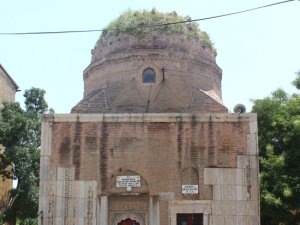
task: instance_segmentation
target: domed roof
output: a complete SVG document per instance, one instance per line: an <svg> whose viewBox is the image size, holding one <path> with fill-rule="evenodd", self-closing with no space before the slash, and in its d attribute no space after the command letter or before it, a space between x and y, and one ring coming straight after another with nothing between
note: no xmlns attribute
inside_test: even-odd
<svg viewBox="0 0 300 225"><path fill-rule="evenodd" d="M198 24L194 22L181 23L190 19L179 16L175 13L160 13L155 10L149 11L133 11L129 10L108 25L100 37L95 47L92 51L92 58L91 63L84 72L84 98L71 110L75 113L134 113L157 112L227 112L227 108L223 105L221 95L221 86L222 72L215 62L216 52L207 34L199 29Z"/></svg>

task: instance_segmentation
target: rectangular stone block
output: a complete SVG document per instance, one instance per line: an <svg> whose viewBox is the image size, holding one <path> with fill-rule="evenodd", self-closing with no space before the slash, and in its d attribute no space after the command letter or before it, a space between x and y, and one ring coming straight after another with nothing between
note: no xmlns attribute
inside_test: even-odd
<svg viewBox="0 0 300 225"><path fill-rule="evenodd" d="M235 200L236 198L236 186L230 185L223 185L223 200Z"/></svg>
<svg viewBox="0 0 300 225"><path fill-rule="evenodd" d="M248 187L246 186L236 186L236 200L240 201L241 200L250 200L250 194L248 192Z"/></svg>
<svg viewBox="0 0 300 225"><path fill-rule="evenodd" d="M247 137L247 153L250 155L257 155L258 153L258 145L257 134L248 134Z"/></svg>
<svg viewBox="0 0 300 225"><path fill-rule="evenodd" d="M76 196L79 198L85 198L87 190L86 192L86 186L84 182L80 181L81 182L77 182L76 191Z"/></svg>
<svg viewBox="0 0 300 225"><path fill-rule="evenodd" d="M217 216L213 215L212 218L212 222L213 220L212 224L215 225L226 225L224 224L225 220L224 216Z"/></svg>
<svg viewBox="0 0 300 225"><path fill-rule="evenodd" d="M244 215L243 216L253 215L253 205L251 201L236 201L236 215L242 215L240 216Z"/></svg>
<svg viewBox="0 0 300 225"><path fill-rule="evenodd" d="M213 185L213 200L223 200L223 185Z"/></svg>
<svg viewBox="0 0 300 225"><path fill-rule="evenodd" d="M39 190L40 196L48 196L48 182L46 181L40 181L39 184Z"/></svg>
<svg viewBox="0 0 300 225"><path fill-rule="evenodd" d="M49 167L49 161L50 157L48 156L41 156L40 159L40 165L47 167Z"/></svg>
<svg viewBox="0 0 300 225"><path fill-rule="evenodd" d="M260 225L260 218L257 216L251 216L248 218L250 222L250 225Z"/></svg>
<svg viewBox="0 0 300 225"><path fill-rule="evenodd" d="M55 200L55 217L58 218L63 218L64 216L64 208L65 198L60 196L61 197L55 197L54 202Z"/></svg>
<svg viewBox="0 0 300 225"><path fill-rule="evenodd" d="M245 185L245 170L243 169L236 169L236 181L235 185L240 186Z"/></svg>
<svg viewBox="0 0 300 225"><path fill-rule="evenodd" d="M258 155L238 155L237 158L237 168L258 168Z"/></svg>
<svg viewBox="0 0 300 225"><path fill-rule="evenodd" d="M249 223L249 217L247 216L235 216L234 221L235 219L235 225L248 225Z"/></svg>
<svg viewBox="0 0 300 225"><path fill-rule="evenodd" d="M225 221L224 225L236 225L234 224L235 220L234 222L234 216L225 216L225 219L224 217Z"/></svg>
<svg viewBox="0 0 300 225"><path fill-rule="evenodd" d="M48 196L44 195L45 196L41 196L39 199L39 212L43 211L46 212L48 208Z"/></svg>
<svg viewBox="0 0 300 225"><path fill-rule="evenodd" d="M78 217L83 218L84 216L85 218L87 214L86 205L86 199L84 198L77 198L77 202L79 207L78 208Z"/></svg>
<svg viewBox="0 0 300 225"><path fill-rule="evenodd" d="M55 225L60 225L64 224L64 219L62 218L55 218Z"/></svg>
<svg viewBox="0 0 300 225"><path fill-rule="evenodd" d="M44 166L40 166L40 180L43 181L48 181L49 180L48 171L48 167Z"/></svg>
<svg viewBox="0 0 300 225"><path fill-rule="evenodd" d="M237 155L237 168L248 168L250 167L249 162L249 156L245 155Z"/></svg>
<svg viewBox="0 0 300 225"><path fill-rule="evenodd" d="M249 122L249 130L250 134L257 134L258 130L257 122L256 117L253 121Z"/></svg>
<svg viewBox="0 0 300 225"><path fill-rule="evenodd" d="M51 156L51 149L52 135L52 131L51 124L48 122L42 122L41 137L41 156Z"/></svg>
<svg viewBox="0 0 300 225"><path fill-rule="evenodd" d="M247 157L251 158L250 159L250 168L253 168L258 169L259 167L259 159L258 155L251 155Z"/></svg>
<svg viewBox="0 0 300 225"><path fill-rule="evenodd" d="M221 168L213 168L213 184L223 184L223 170L225 169Z"/></svg>
<svg viewBox="0 0 300 225"><path fill-rule="evenodd" d="M251 200L255 201L259 201L260 197L259 199L259 186L258 185L254 186L255 185L251 186Z"/></svg>
<svg viewBox="0 0 300 225"><path fill-rule="evenodd" d="M212 185L213 183L213 168L204 168L204 184L207 185Z"/></svg>
<svg viewBox="0 0 300 225"><path fill-rule="evenodd" d="M232 215L232 216L236 214L236 205L235 201L222 201L222 210L223 216L227 216Z"/></svg>
<svg viewBox="0 0 300 225"><path fill-rule="evenodd" d="M256 216L260 215L260 201L258 200L254 201L252 201L252 204L253 214L251 215Z"/></svg>
<svg viewBox="0 0 300 225"><path fill-rule="evenodd" d="M210 215L203 215L203 225L211 225L210 220Z"/></svg>
<svg viewBox="0 0 300 225"><path fill-rule="evenodd" d="M222 206L222 201L212 201L212 214L215 215L223 215Z"/></svg>
<svg viewBox="0 0 300 225"><path fill-rule="evenodd" d="M236 169L230 168L224 168L223 170L222 168L223 176L223 184L231 185L235 185L236 183Z"/></svg>
<svg viewBox="0 0 300 225"><path fill-rule="evenodd" d="M56 181L57 179L57 169L53 168L48 168L48 180L51 181Z"/></svg>
<svg viewBox="0 0 300 225"><path fill-rule="evenodd" d="M251 186L256 186L260 185L258 183L258 170L256 169L250 169L250 178Z"/></svg>

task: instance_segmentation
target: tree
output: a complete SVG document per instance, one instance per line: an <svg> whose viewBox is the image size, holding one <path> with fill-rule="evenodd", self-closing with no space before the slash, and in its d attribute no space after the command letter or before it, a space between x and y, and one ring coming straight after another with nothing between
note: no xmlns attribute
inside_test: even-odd
<svg viewBox="0 0 300 225"><path fill-rule="evenodd" d="M258 119L258 128L260 155L260 173L261 195L261 221L262 225L277 225L280 223L287 225L295 225L300 223L300 132L300 94L294 94L290 96L282 89L278 89L272 93L271 97L266 98L254 101L253 112L257 113ZM300 79L300 74L298 71L297 77L293 83L297 89L300 89L299 83Z"/></svg>
<svg viewBox="0 0 300 225"><path fill-rule="evenodd" d="M4 204L2 219L12 225L16 224L17 219L22 224L26 224L26 221L37 217L38 203L39 168L40 143L41 129L41 120L42 116L48 109L48 105L44 98L45 91L37 88L31 88L30 90L26 90L24 95L25 99L25 110L23 110L18 102L8 103L4 103L4 107L0 111L0 142L5 148L4 153L0 155L0 174L8 179L14 179L18 181L16 188L11 190L7 200L10 204ZM11 170L7 170L10 166Z"/></svg>

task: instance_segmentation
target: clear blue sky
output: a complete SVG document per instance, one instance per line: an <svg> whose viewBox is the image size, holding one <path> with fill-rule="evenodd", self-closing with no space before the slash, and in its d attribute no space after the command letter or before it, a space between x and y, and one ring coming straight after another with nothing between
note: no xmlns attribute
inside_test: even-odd
<svg viewBox="0 0 300 225"><path fill-rule="evenodd" d="M297 91L291 84L296 71L300 70L300 1L294 1L288 3L242 14L200 22L200 28L209 33L218 51L217 62L223 71L223 101L230 111L236 103L246 104L248 112L251 108L250 99L256 99L266 97L274 90L280 87L291 93ZM46 90L46 98L50 107L54 108L57 113L69 113L71 108L83 97L83 70L89 65L91 57L90 53L101 33L93 33L23 36L0 36L0 62L17 83L22 91L17 94L16 100L23 103L23 91L32 87L38 87ZM0 6L0 32L54 31L67 30L102 29L112 20L119 16L122 12L129 8L134 10L155 8L159 11L168 12L174 11L183 16L189 15L193 19L202 18L256 7L277 2L276 0L251 0L246 1L234 0L223 1L217 0L113 0L106 1L92 0L79 1L75 0L54 0L48 1L28 0L24 1L14 0L2 0Z"/></svg>

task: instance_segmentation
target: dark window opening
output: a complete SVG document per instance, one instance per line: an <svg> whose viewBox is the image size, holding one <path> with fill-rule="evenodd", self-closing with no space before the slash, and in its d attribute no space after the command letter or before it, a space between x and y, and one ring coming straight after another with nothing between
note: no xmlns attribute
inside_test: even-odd
<svg viewBox="0 0 300 225"><path fill-rule="evenodd" d="M143 76L143 83L155 83L155 73L153 69L149 68L145 70L144 69Z"/></svg>
<svg viewBox="0 0 300 225"><path fill-rule="evenodd" d="M128 218L124 220L122 220L122 221L117 224L119 225L139 225L141 224L136 221L129 218Z"/></svg>
<svg viewBox="0 0 300 225"><path fill-rule="evenodd" d="M203 214L197 213L191 214L193 213L185 213L181 214L177 214L177 225L203 225Z"/></svg>

